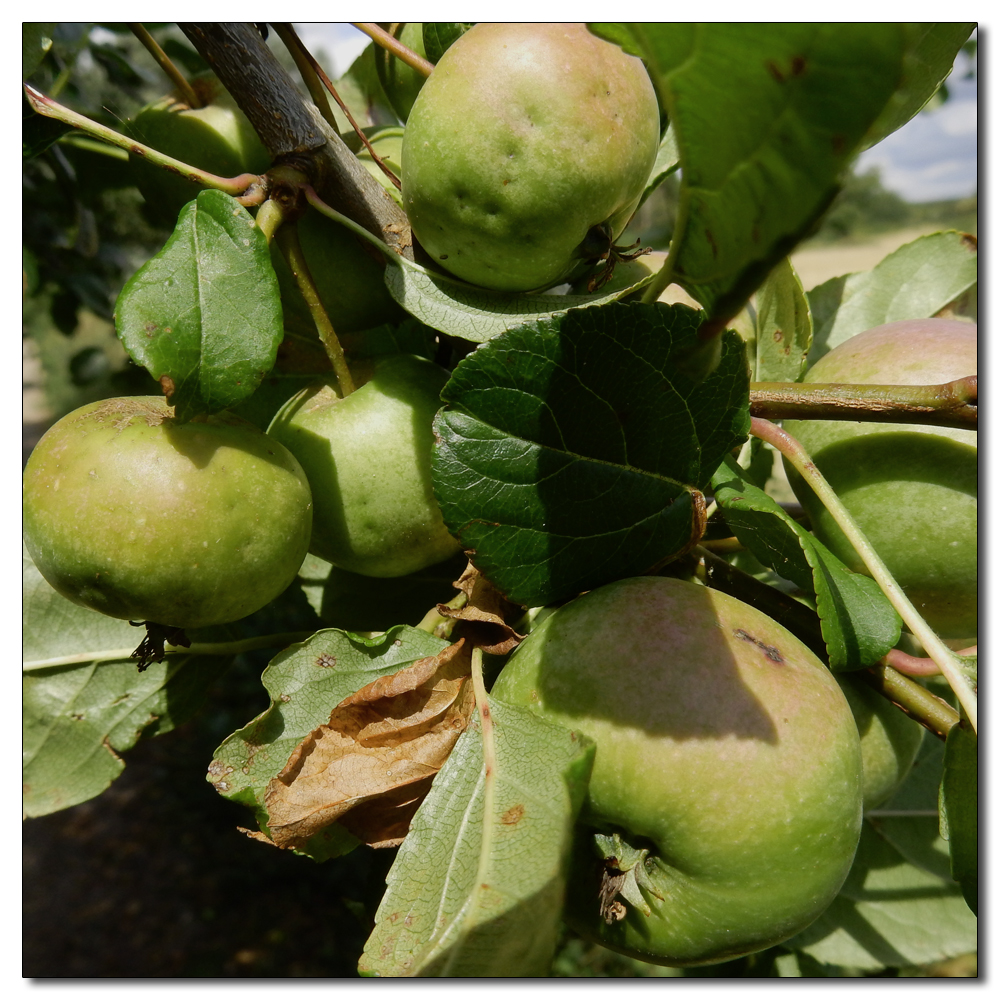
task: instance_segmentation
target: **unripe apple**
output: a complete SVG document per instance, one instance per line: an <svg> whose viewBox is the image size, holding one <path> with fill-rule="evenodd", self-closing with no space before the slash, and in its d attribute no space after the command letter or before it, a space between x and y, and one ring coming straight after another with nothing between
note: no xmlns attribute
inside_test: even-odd
<svg viewBox="0 0 1000 1000"><path fill-rule="evenodd" d="M842 673L836 675L857 724L861 743L863 782L863 807L866 812L888 801L908 776L923 738L924 729L853 673Z"/></svg>
<svg viewBox="0 0 1000 1000"><path fill-rule="evenodd" d="M24 533L26 545L40 572L56 591L73 602L117 618L191 629L230 622L248 616L276 597L291 583L306 553L311 525L311 498L307 479L293 456L253 425L226 412L177 424L163 397L115 398L87 405L62 418L40 439L24 471Z"/></svg>
<svg viewBox="0 0 1000 1000"><path fill-rule="evenodd" d="M919 424L807 420L786 420L783 427L804 446L919 613L943 638L968 639L977 634L978 562L977 498L978 466L976 431ZM804 382L906 385L935 385L977 373L977 326L967 322L939 319L892 322L854 336L825 355L807 372ZM868 571L818 497L786 461L789 482L810 517L814 534L854 571Z"/></svg>
<svg viewBox="0 0 1000 1000"><path fill-rule="evenodd" d="M419 93L408 118L403 143L403 204L416 237L433 260L464 280L483 287L511 291L547 288L569 278L593 252L587 235L600 226L612 240L621 234L639 202L659 147L659 111L653 87L641 61L589 32L584 24L522 23L480 23L471 28L448 48Z"/></svg>
<svg viewBox="0 0 1000 1000"><path fill-rule="evenodd" d="M142 109L128 124L128 135L144 144L184 162L223 177L232 177L246 172L261 173L269 169L270 157L248 120L214 74L205 72L190 81L204 105L193 109L175 94L170 94ZM197 196L201 186L149 162L142 156L131 152L129 159L136 185L145 198L154 217L172 225L182 207Z"/></svg>
<svg viewBox="0 0 1000 1000"><path fill-rule="evenodd" d="M643 577L621 580L581 596L548 616L513 652L491 692L497 699L532 709L546 719L590 737L597 744L593 770L577 834L565 918L583 937L646 961L679 966L720 962L772 946L803 929L831 903L848 873L861 832L861 752L857 726L835 678L799 640L761 612L721 592L672 578ZM633 881L631 898L601 899L601 888L627 869ZM595 834L608 840L618 835L626 849L603 863L595 855Z"/></svg>
<svg viewBox="0 0 1000 1000"><path fill-rule="evenodd" d="M297 394L278 412L267 433L286 446L300 462L312 487L315 504L310 552L338 566L366 576L395 577L412 573L448 558L459 550L459 542L448 532L433 493L431 481L432 423L448 373L433 363L413 355L394 355L376 359L372 378L344 398L340 396L332 379Z"/></svg>

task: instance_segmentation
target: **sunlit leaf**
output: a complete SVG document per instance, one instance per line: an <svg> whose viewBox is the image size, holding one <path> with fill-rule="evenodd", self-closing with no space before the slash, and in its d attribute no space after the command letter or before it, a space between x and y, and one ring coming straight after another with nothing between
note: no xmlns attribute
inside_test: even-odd
<svg viewBox="0 0 1000 1000"><path fill-rule="evenodd" d="M179 418L188 419L196 414L217 412L250 396L273 366L283 334L281 304L266 239L246 209L227 194L207 189L181 211L175 230L161 251L140 268L124 287L116 305L116 329L131 357L160 381Z"/></svg>
<svg viewBox="0 0 1000 1000"><path fill-rule="evenodd" d="M582 803L594 751L580 736L543 721L530 712L490 700L496 752L487 774L478 716L459 741L417 813L387 879L387 889L376 916L376 925L358 967L363 976L538 977L548 973L557 942L573 822Z"/></svg>

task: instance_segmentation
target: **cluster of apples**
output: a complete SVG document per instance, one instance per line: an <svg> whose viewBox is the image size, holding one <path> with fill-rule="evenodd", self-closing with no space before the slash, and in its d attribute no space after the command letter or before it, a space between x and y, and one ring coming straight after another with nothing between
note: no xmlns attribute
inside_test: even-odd
<svg viewBox="0 0 1000 1000"><path fill-rule="evenodd" d="M491 693L591 737L598 750L574 853L566 918L585 936L632 955L675 966L719 962L783 941L813 921L838 893L853 860L864 810L889 797L911 765L922 730L883 701L870 702L863 686L836 678L800 641L759 611L715 591L672 578L621 580L575 599L546 618L513 653ZM378 358L370 379L344 398L330 381L302 391L279 410L267 432L226 413L177 424L162 399L110 400L85 407L60 420L35 448L25 472L25 537L44 578L67 598L110 616L190 628L232 621L263 607L290 584L308 550L353 572L379 577L406 575L448 557L460 548L443 523L430 486L431 424L448 373L426 359L401 355ZM512 292L551 287L590 266L586 251L595 226L613 241L635 210L655 158L660 122L655 93L641 62L576 25L479 25L454 42L425 84L409 82L402 150L403 203L420 243L434 261L471 284ZM788 427L805 443L917 605L946 635L968 637L976 632L975 435L939 428L815 421ZM931 320L885 327L853 338L814 366L808 381L934 384L975 371L975 326ZM167 153L222 174L267 168L238 111L223 92L201 110L164 102L142 112L133 128ZM349 235L314 217L305 251L338 331L363 330L399 313ZM794 483L818 535L851 566L857 559L803 484ZM194 195L142 176L147 199L168 213ZM295 289L285 283L286 316L301 310Z"/></svg>

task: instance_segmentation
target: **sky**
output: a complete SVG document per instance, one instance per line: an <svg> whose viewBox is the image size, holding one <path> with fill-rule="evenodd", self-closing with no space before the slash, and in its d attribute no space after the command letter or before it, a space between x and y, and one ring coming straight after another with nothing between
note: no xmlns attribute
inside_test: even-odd
<svg viewBox="0 0 1000 1000"><path fill-rule="evenodd" d="M950 99L935 110L922 112L886 139L860 156L857 169L862 172L874 166L880 169L883 185L909 201L920 202L966 197L977 192L978 176L978 81L961 79L970 64L961 54L956 70L948 81ZM334 79L342 74L367 44L369 38L348 23L298 23L296 28L308 48L315 54L323 48L332 61Z"/></svg>

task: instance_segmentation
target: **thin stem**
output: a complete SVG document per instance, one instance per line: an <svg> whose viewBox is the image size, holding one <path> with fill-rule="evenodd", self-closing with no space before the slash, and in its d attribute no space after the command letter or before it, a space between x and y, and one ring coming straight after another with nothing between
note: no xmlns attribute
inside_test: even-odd
<svg viewBox="0 0 1000 1000"><path fill-rule="evenodd" d="M785 431L768 421L753 416L751 420L751 433L770 443L786 457L812 488L855 549L871 575L912 633L941 670L966 712L973 727L977 731L977 698L956 656L932 630L899 587L887 568L838 497L821 474L801 444Z"/></svg>
<svg viewBox="0 0 1000 1000"><path fill-rule="evenodd" d="M902 673L911 676L933 676L940 675L941 671L935 662L930 657L917 657L898 649L891 649L883 659L885 663ZM955 656L962 657L977 656L977 645L968 648L957 651Z"/></svg>
<svg viewBox="0 0 1000 1000"><path fill-rule="evenodd" d="M345 397L354 391L355 385L347 363L343 348L313 281L298 238L297 225L282 225L277 233L277 241L280 249L287 262L312 317L338 382L341 396Z"/></svg>
<svg viewBox="0 0 1000 1000"><path fill-rule="evenodd" d="M279 648L308 639L314 632L280 633L227 642L207 643L194 643L189 647L166 647L167 655L184 655L215 656L234 655L266 648ZM22 667L23 672L88 663L131 659L135 646L87 652L77 654L23 662Z"/></svg>
<svg viewBox="0 0 1000 1000"><path fill-rule="evenodd" d="M128 21L127 25L135 36L144 46L175 86L178 94L189 107L194 109L203 107L203 103L190 83L184 75L170 59L149 32L141 23Z"/></svg>
<svg viewBox="0 0 1000 1000"><path fill-rule="evenodd" d="M960 716L952 707L922 686L886 664L882 663L854 673L896 705L906 714L922 725L943 741L952 727L959 722Z"/></svg>
<svg viewBox="0 0 1000 1000"><path fill-rule="evenodd" d="M241 204L248 205L260 204L265 198L266 181L256 174L246 173L230 178L224 178L192 166L158 151L96 122L61 105L42 94L26 83L24 89L30 105L38 114L55 119L135 155L144 157L148 161L201 185L222 191L235 197Z"/></svg>
<svg viewBox="0 0 1000 1000"><path fill-rule="evenodd" d="M429 77L433 71L435 65L406 46L391 34L383 29L377 23L357 22L351 22L353 26L369 36L376 44L385 49L425 77Z"/></svg>
<svg viewBox="0 0 1000 1000"><path fill-rule="evenodd" d="M310 185L302 185L302 191L308 203L318 211L335 222L344 226L356 235L365 240L382 252L384 259L388 262L393 261L393 255L386 255L384 251L394 249L345 215L334 209L321 198Z"/></svg>
<svg viewBox="0 0 1000 1000"><path fill-rule="evenodd" d="M801 384L773 382L750 383L751 415L771 420L786 419L814 419L913 423L972 429L977 429L977 376L972 375L943 384L926 386L892 385Z"/></svg>
<svg viewBox="0 0 1000 1000"><path fill-rule="evenodd" d="M293 59L313 101L323 117L332 128L340 131L328 99L326 91L315 69L315 60L311 59L291 23L282 23L272 22L273 27Z"/></svg>

